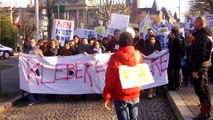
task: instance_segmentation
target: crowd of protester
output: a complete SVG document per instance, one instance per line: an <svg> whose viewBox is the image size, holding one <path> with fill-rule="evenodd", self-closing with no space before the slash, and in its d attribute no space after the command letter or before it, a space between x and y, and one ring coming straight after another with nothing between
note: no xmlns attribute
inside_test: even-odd
<svg viewBox="0 0 213 120"><path fill-rule="evenodd" d="M114 36L109 34L105 37L102 36L94 37L89 34L88 38L80 38L76 34L70 41L66 41L63 46L60 46L57 40L46 41L42 39L38 40L37 46L31 44L36 42L35 39L31 39L24 47L23 52L31 54L32 51L37 54L39 54L42 56L68 56L80 54L93 54L112 53L116 52L119 48L120 43L119 43L121 31L117 29L114 32ZM189 86L187 85L194 86L193 79L192 72L193 74L193 67L190 61L190 57L192 45L194 40L195 40L195 36L192 30L185 31L185 39L180 33L180 28L177 26L173 26L168 36L168 47L170 56L169 57L169 62L167 72L168 70L168 82L167 86L168 90L172 90L175 91L179 90L181 86ZM162 49L160 43L156 38L157 38L155 34L151 28L147 30L147 34L144 38L140 36L138 28L134 28L135 35L132 46L137 50L138 50L142 53L147 56L151 54L155 51L161 51ZM156 96L157 92L157 88L149 88L148 91L148 98L152 98ZM38 99L38 95L29 94L29 99L33 102ZM56 99L55 95L46 95L49 101L55 101ZM208 72L212 73L208 75L211 82L213 81L212 71L213 73L212 65ZM82 95L81 98L85 99L85 95ZM213 57L211 55L211 62ZM32 99L34 95L34 101Z"/></svg>

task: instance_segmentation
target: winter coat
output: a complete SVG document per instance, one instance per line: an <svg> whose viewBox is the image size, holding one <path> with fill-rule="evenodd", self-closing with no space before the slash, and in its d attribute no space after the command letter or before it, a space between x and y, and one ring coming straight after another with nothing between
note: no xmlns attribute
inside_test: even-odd
<svg viewBox="0 0 213 120"><path fill-rule="evenodd" d="M190 57L190 61L192 64L194 72L197 72L202 69L205 69L211 66L211 62L208 62L207 62L210 58L210 55L212 47L212 43L210 39L209 40L208 36L211 36L211 32L206 28L202 28L199 30L194 34L192 34L196 37L195 38L192 44L191 49ZM208 63L208 65L204 63Z"/></svg>
<svg viewBox="0 0 213 120"><path fill-rule="evenodd" d="M139 97L141 87L137 87L125 89L122 89L122 87L119 76L119 70L118 68L120 65L135 66L138 64L142 63L142 58L140 52L135 50L136 49L132 46L124 46L126 47L121 47L112 55L111 56L109 60L108 65L106 72L105 78L106 78L105 82L105 86L102 95L105 101L110 101L111 96L113 100L131 100Z"/></svg>

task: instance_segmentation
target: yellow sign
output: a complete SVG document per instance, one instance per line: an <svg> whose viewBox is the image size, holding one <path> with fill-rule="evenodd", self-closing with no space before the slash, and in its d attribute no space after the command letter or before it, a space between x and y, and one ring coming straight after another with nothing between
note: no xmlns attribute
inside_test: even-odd
<svg viewBox="0 0 213 120"><path fill-rule="evenodd" d="M96 34L105 34L105 27L97 27L95 28Z"/></svg>
<svg viewBox="0 0 213 120"><path fill-rule="evenodd" d="M149 68L150 67L146 64L139 64L133 67L125 66L126 65L119 66L119 75L121 82L123 90L124 89L129 88L136 87L149 84L154 82L154 80Z"/></svg>

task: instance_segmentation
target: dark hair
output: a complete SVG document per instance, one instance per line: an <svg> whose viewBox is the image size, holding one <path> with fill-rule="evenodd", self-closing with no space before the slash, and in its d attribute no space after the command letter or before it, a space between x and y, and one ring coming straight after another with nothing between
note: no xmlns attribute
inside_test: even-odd
<svg viewBox="0 0 213 120"><path fill-rule="evenodd" d="M116 33L121 31L119 29L115 29L114 34L115 36L115 32Z"/></svg>
<svg viewBox="0 0 213 120"><path fill-rule="evenodd" d="M79 40L79 36L78 35L74 35L73 38L73 39L77 37Z"/></svg>
<svg viewBox="0 0 213 120"><path fill-rule="evenodd" d="M179 27L177 26L173 26L171 30L171 34L172 33L176 36L174 37L179 37Z"/></svg>
<svg viewBox="0 0 213 120"><path fill-rule="evenodd" d="M150 39L150 38L154 37L155 39L155 35L150 35L148 38L149 41Z"/></svg>
<svg viewBox="0 0 213 120"><path fill-rule="evenodd" d="M146 30L148 31L154 31L150 28L148 29Z"/></svg>
<svg viewBox="0 0 213 120"><path fill-rule="evenodd" d="M139 32L139 28L135 28L137 27L133 28L135 32L136 31Z"/></svg>
<svg viewBox="0 0 213 120"><path fill-rule="evenodd" d="M124 32L120 34L119 45L120 47L129 46L133 45L133 36L128 32Z"/></svg>

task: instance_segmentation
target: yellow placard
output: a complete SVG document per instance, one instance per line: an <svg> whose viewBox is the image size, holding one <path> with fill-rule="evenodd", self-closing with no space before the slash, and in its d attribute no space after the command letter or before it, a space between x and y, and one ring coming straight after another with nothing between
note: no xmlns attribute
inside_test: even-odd
<svg viewBox="0 0 213 120"><path fill-rule="evenodd" d="M152 75L149 69L149 66L146 64L140 64L138 65L133 67L125 66L126 65L119 66L119 75L121 82L123 90L124 89L129 88L136 87L149 84L154 82L153 76Z"/></svg>
<svg viewBox="0 0 213 120"><path fill-rule="evenodd" d="M96 34L104 34L105 32L105 27L96 27L95 30Z"/></svg>

